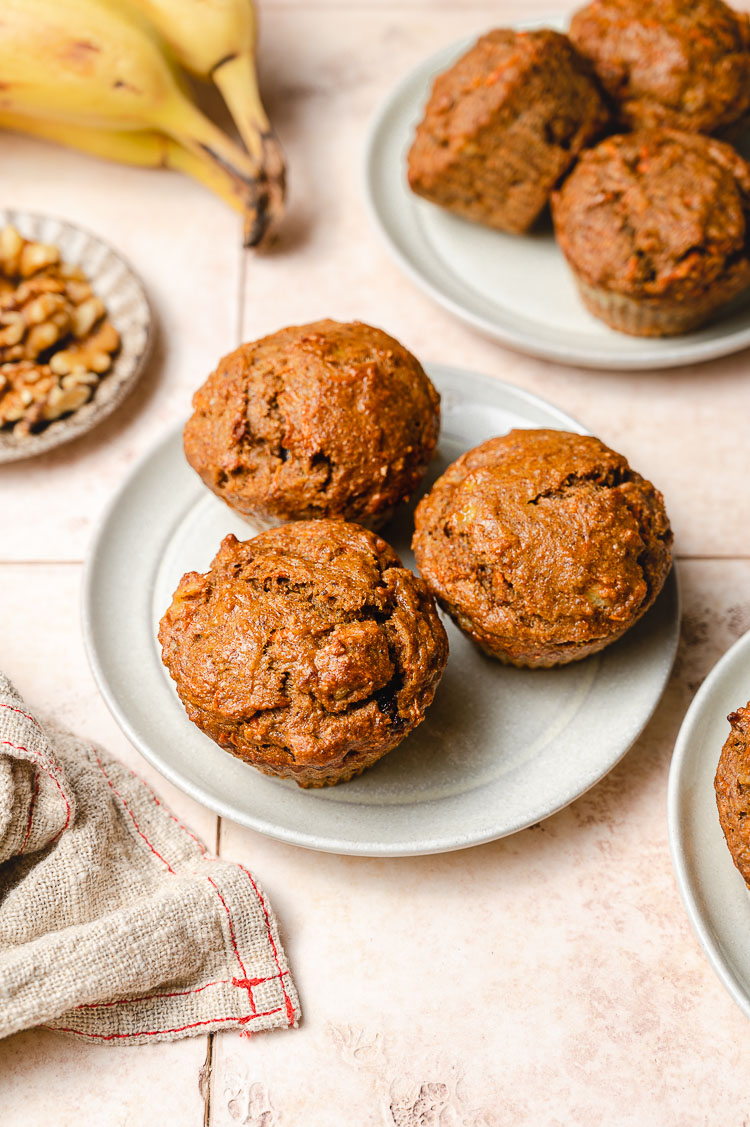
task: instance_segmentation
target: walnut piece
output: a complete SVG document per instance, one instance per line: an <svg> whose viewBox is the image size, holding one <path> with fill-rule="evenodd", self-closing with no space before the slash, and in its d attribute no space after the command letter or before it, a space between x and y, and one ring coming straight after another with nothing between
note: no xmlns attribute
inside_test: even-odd
<svg viewBox="0 0 750 1127"><path fill-rule="evenodd" d="M111 355L119 346L119 336L110 322L105 321L97 329L66 349L55 353L50 360L50 365L53 371L59 374L64 374L77 370L84 369L102 374L111 366Z"/></svg>
<svg viewBox="0 0 750 1127"><path fill-rule="evenodd" d="M14 427L17 434L35 432L53 420L78 409L91 398L101 377L109 371L120 346L119 333L107 318L105 305L93 292L88 278L79 268L62 262L58 247L24 239L14 227L0 228L0 428Z"/></svg>
<svg viewBox="0 0 750 1127"><path fill-rule="evenodd" d="M0 365L0 426L4 426L23 423L30 414L35 414L36 407L44 404L50 392L57 382L56 376L46 366L34 364L28 361L20 361L16 363Z"/></svg>

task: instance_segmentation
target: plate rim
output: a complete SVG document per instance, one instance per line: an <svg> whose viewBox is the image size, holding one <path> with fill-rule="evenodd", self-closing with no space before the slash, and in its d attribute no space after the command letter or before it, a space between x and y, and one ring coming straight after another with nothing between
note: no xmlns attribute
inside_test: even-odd
<svg viewBox="0 0 750 1127"><path fill-rule="evenodd" d="M666 582L673 585L676 604L674 640L668 665L658 692L634 737L604 769L571 796L564 797L554 807L499 832L496 828L480 833L455 833L409 842L358 841L286 828L256 815L249 815L227 801L209 794L162 758L139 733L110 683L95 644L95 590L97 562L112 520L132 483L154 457L180 436L184 422L166 432L136 460L103 511L92 539L83 567L80 602L81 625L85 651L96 685L110 712L131 744L163 777L200 804L231 821L277 840L314 851L366 857L408 857L456 851L485 844L516 833L559 812L599 783L625 756L653 717L670 677L676 655L681 613L681 591L676 568L672 567ZM567 427L573 425L583 434L591 433L573 417L540 396L495 377L447 364L424 362L427 373L442 371L455 378L467 375L492 389L505 391L523 402L536 406L540 404Z"/></svg>
<svg viewBox="0 0 750 1127"><path fill-rule="evenodd" d="M578 349L571 345L549 343L539 344L528 337L467 308L444 292L419 270L391 232L387 220L377 205L374 187L377 149L388 118L408 93L415 81L433 77L445 68L445 57L467 50L484 30L456 40L425 57L400 78L376 106L366 127L360 170L360 184L369 220L393 260L416 286L459 319L516 352L563 365L606 371L655 371L708 362L750 348L750 326L709 340L686 345L689 334L661 339L669 349L662 354L657 344L650 340L650 350L636 354L617 353L617 341L628 334L615 333L610 348ZM546 20L512 21L507 26L521 30L546 27L561 31L567 24L567 18L559 14Z"/></svg>
<svg viewBox="0 0 750 1127"><path fill-rule="evenodd" d="M690 924L712 968L726 990L745 1015L750 1019L750 991L743 988L738 978L721 952L721 947L700 907L700 899L695 882L691 878L687 855L685 821L681 816L686 801L683 785L683 776L687 766L696 729L713 692L740 654L750 653L750 629L732 643L709 671L686 711L676 739L670 765L667 792L667 822L670 853L676 884Z"/></svg>
<svg viewBox="0 0 750 1127"><path fill-rule="evenodd" d="M37 434L26 437L17 447L1 440L13 436L0 433L0 465L12 465L30 458L41 456L90 433L114 413L124 402L141 378L154 348L156 333L154 308L142 278L129 259L111 241L84 225L53 212L41 212L5 204L0 209L0 216L20 216L35 223L52 223L84 236L91 243L104 249L118 261L137 290L147 315L143 326L144 332L143 344L129 375L123 379L116 392L108 400L96 400L96 392L85 407L90 404L93 409L85 426L69 426L77 419L78 411L52 422Z"/></svg>

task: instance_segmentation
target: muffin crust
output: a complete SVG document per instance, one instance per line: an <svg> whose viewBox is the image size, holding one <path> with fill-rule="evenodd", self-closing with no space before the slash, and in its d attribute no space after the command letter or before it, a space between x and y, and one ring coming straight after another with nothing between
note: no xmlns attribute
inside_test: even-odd
<svg viewBox="0 0 750 1127"><path fill-rule="evenodd" d="M190 719L219 745L265 773L294 779L301 787L317 787L351 779L399 744L423 719L447 662L447 637L425 583L403 567L394 551L374 533L344 521L318 520L273 528L243 543L227 535L207 574L191 572L183 576L159 628L162 655Z"/></svg>
<svg viewBox="0 0 750 1127"><path fill-rule="evenodd" d="M732 730L722 749L715 778L715 789L719 817L727 844L735 864L746 883L750 888L750 703L728 716Z"/></svg>
<svg viewBox="0 0 750 1127"><path fill-rule="evenodd" d="M596 0L575 14L571 22L570 36L579 51L590 59L601 83L612 100L621 125L628 129L668 126L682 130L735 135L747 121L750 104L750 21L745 13L736 12L720 0Z"/></svg>
<svg viewBox="0 0 750 1127"><path fill-rule="evenodd" d="M415 357L385 332L360 323L342 324L328 319L299 327L289 327L228 354L193 397L194 413L184 430L185 456L207 486L240 514L274 520L333 518L361 521L376 528L386 521L397 504L411 496L419 484L435 448L439 427L439 396Z"/></svg>
<svg viewBox="0 0 750 1127"><path fill-rule="evenodd" d="M587 657L621 636L649 608L660 591L670 567L672 535L660 492L630 468L626 459L592 437L551 430L516 430L484 443L457 459L417 507L413 548L426 583L457 624L488 654L518 666L547 667Z"/></svg>
<svg viewBox="0 0 750 1127"><path fill-rule="evenodd" d="M524 32L498 28L482 37L459 61L437 79L408 157L408 175L411 188L426 199L465 217L516 234L529 230L548 201L550 192L581 150L601 133L609 116L586 62L578 56L567 37L551 30Z"/></svg>

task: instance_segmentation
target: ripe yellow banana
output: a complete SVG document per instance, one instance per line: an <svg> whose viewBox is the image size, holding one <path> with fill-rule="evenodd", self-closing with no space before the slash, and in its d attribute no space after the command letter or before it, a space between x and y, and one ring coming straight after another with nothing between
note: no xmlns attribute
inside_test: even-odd
<svg viewBox="0 0 750 1127"><path fill-rule="evenodd" d="M139 8L151 21L172 49L178 61L193 74L215 82L223 96L249 152L263 167L268 183L274 210L281 212L285 193L285 164L282 151L263 107L258 90L255 57L257 31L253 0L122 0Z"/></svg>
<svg viewBox="0 0 750 1127"><path fill-rule="evenodd" d="M119 131L88 128L48 119L25 117L0 110L0 128L34 136L108 160L145 168L167 168L184 173L202 183L240 213L244 213L244 200L237 192L235 180L217 163L184 148L172 138L154 131L141 130Z"/></svg>
<svg viewBox="0 0 750 1127"><path fill-rule="evenodd" d="M190 101L158 37L146 20L117 0L0 0L0 74L4 110L27 117L52 119L89 128L119 131L150 130L165 133L199 158L208 158L231 177L245 205L247 245L255 245L262 239L270 218L269 195L258 161L238 147Z"/></svg>

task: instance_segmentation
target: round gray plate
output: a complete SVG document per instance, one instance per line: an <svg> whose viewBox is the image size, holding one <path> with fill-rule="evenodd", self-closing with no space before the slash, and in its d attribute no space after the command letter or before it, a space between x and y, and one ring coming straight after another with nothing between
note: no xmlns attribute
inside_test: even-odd
<svg viewBox="0 0 750 1127"><path fill-rule="evenodd" d="M475 35L447 47L423 62L397 86L376 114L365 149L365 193L374 221L399 265L426 292L460 318L512 348L566 364L607 369L659 369L712 359L750 346L750 304L746 296L737 300L715 323L682 337L648 340L615 332L585 311L566 262L557 247L549 219L542 221L538 230L523 236L504 234L460 218L415 196L406 181L406 157L435 76L446 69L478 39ZM545 25L561 29L564 22L551 18Z"/></svg>
<svg viewBox="0 0 750 1127"><path fill-rule="evenodd" d="M713 782L721 750L731 730L726 715L747 703L750 696L750 631L735 643L709 674L690 706L677 739L670 769L668 800L669 829L672 858L678 884L690 921L720 980L750 1018L750 895L740 874L735 867L725 841L718 816Z"/></svg>
<svg viewBox="0 0 750 1127"><path fill-rule="evenodd" d="M120 334L121 346L112 368L99 382L90 401L71 414L51 423L38 433L17 437L13 430L0 429L0 463L14 461L44 453L89 431L112 413L127 396L141 375L150 349L152 334L152 316L146 295L139 278L120 254L97 236L64 220L13 209L0 209L0 227L11 224L26 238L58 246L65 264L81 267L87 275L94 291L106 307L108 316Z"/></svg>
<svg viewBox="0 0 750 1127"><path fill-rule="evenodd" d="M458 849L518 831L566 805L603 777L628 749L650 717L668 677L676 648L679 614L674 578L650 612L625 638L599 656L557 670L524 671L506 667L482 655L449 621L450 660L428 718L403 744L359 778L332 788L303 791L292 782L270 779L219 748L189 722L159 656L156 627L183 572L206 569L228 531L246 540L253 530L206 490L184 459L180 432L174 432L133 471L108 511L88 562L83 595L83 627L90 660L105 700L131 741L171 781L222 815L283 840L315 849L365 855L408 855ZM516 425L583 430L577 422L543 401L499 381L439 365L427 368L444 400L440 455L431 469L431 481L465 450ZM410 550L411 512L406 510L384 532L409 566L414 566Z"/></svg>

